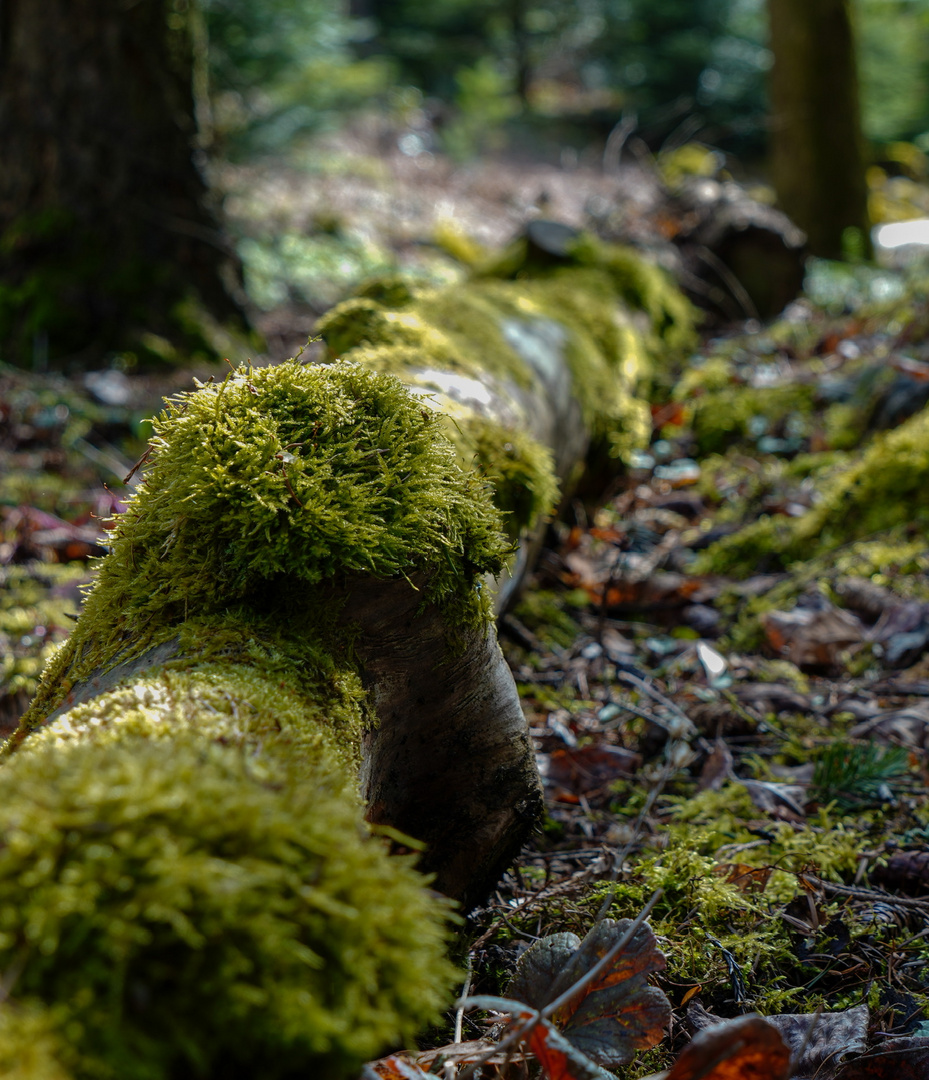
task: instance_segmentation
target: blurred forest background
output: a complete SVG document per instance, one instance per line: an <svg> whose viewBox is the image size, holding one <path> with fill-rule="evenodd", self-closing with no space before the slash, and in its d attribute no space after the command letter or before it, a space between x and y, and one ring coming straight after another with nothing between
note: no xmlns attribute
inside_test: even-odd
<svg viewBox="0 0 929 1080"><path fill-rule="evenodd" d="M205 0L214 147L237 157L294 149L296 140L339 126L355 108L377 106L414 127L429 118L435 133L400 147L412 155L437 147L461 159L506 147L568 159L594 151L622 116L636 116L638 133L653 149L697 137L738 159L748 169L758 169L765 155L767 123L766 79L772 64L764 0L508 0L436 0L426 6L413 0L354 0L341 6L324 0ZM904 140L929 150L929 4L924 0L857 0L863 131L876 148Z"/></svg>
<svg viewBox="0 0 929 1080"><path fill-rule="evenodd" d="M596 0L162 0L89 15L61 5L40 9L0 6L0 136L7 154L0 176L0 359L34 369L173 361L236 350L216 337L203 351L203 319L176 307L190 285L220 324L244 311L277 356L293 350L314 319L369 275L400 270L440 283L454 278L456 265L428 248L445 248L450 231L498 247L532 216L550 217L634 244L634 230L601 228L617 203L617 166L645 161L672 194L683 176L737 180L760 202L779 203L808 234L813 255L855 259L869 256L868 219L874 224L929 216L929 0ZM217 268L212 215L223 204L234 268ZM804 148L777 138L790 109L811 129ZM212 211L202 216L201 179L189 171L190 145L212 193ZM120 61L97 45L109 36L119 41ZM221 295L234 277L232 304ZM255 338L236 352L255 353ZM851 14L855 42L843 28Z"/></svg>
<svg viewBox="0 0 929 1080"><path fill-rule="evenodd" d="M409 202L432 199L431 229L459 231L490 245L508 240L505 224L487 207L456 200L452 171L484 169L483 193L487 193L487 162L500 162L501 200L521 201L521 214L557 217L601 231L616 187L597 187L589 173L614 174L620 162L648 161L672 193L688 175L736 179L761 202L780 203L810 235L812 254L855 260L869 254L868 225L917 218L929 213L926 187L929 140L929 2L922 0L841 0L803 6L791 0L468 0L348 0L340 6L320 0L204 0L199 115L204 146L218 163L213 180L226 191L250 299L265 311L293 299L321 312L364 276L397 268L442 279L449 269L409 247L433 240ZM251 165L273 160L316 178L312 207L294 217L294 202L277 189L280 212L269 231L258 222ZM390 214L392 222L372 222L356 199L348 211L337 193L339 177L366 176L376 186L380 158L409 164L403 183L412 199L379 202L373 214ZM797 106L817 113L806 150L784 143L778 177L775 117ZM544 164L565 173L588 170L580 207L559 196L557 179L537 171L535 193L514 194L514 175L529 176ZM800 84L806 102L773 102L771 27L780 18L782 83ZM851 11L858 86L848 84L836 31L823 21ZM807 33L818 18L820 38L795 49L791 35ZM845 216L836 228L817 224L832 215ZM506 191L505 162L516 168Z"/></svg>

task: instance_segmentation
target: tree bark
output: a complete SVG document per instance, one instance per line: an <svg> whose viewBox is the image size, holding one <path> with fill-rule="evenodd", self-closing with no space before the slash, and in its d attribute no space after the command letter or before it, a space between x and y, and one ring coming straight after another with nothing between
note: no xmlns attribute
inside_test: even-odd
<svg viewBox="0 0 929 1080"><path fill-rule="evenodd" d="M811 254L839 260L850 248L865 256L870 250L864 147L860 121L858 77L852 14L849 0L769 0L770 45L775 57L770 82L771 108L771 161L774 181L781 207L807 235Z"/></svg>
<svg viewBox="0 0 929 1080"><path fill-rule="evenodd" d="M194 297L217 321L243 321L236 297L238 264L209 208L206 187L193 159L195 137L188 4L182 0L150 0L118 5L104 0L3 0L0 33L0 144L4 152L0 175L0 349L4 360L33 365L99 356L113 350L145 350L146 333L191 343L192 312L180 313L178 305Z"/></svg>

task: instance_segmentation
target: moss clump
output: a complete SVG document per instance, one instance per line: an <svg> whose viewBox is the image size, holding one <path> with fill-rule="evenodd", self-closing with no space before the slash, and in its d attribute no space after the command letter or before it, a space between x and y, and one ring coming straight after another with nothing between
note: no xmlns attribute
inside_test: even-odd
<svg viewBox="0 0 929 1080"><path fill-rule="evenodd" d="M0 968L20 971L14 996L26 1002L37 998L67 1016L67 1035L77 1077L132 1077L137 1080L199 1075L280 1078L309 1074L327 1080L355 1075L363 1061L412 1034L418 1025L434 1017L454 975L444 957L446 904L430 895L408 862L366 837L346 770L320 749L315 758L277 753L272 742L260 756L179 731L166 741L127 732L110 742L28 743L0 772Z"/></svg>
<svg viewBox="0 0 929 1080"><path fill-rule="evenodd" d="M503 395L509 409L525 412L516 422L531 432L535 421L532 405L520 406L521 391L559 381L561 371L570 376L555 394L560 404L571 395L578 401L586 429L616 457L648 443L651 428L647 396L653 365L692 341L693 310L667 277L630 251L589 244L579 244L577 256L565 265L531 268L524 261L488 266L472 281L455 289L425 291L399 304L379 303L369 296L346 301L323 318L317 327L332 355L352 359L372 369L400 374L407 383L435 392L444 408L448 405L442 373L452 373L481 382L479 397Z"/></svg>
<svg viewBox="0 0 929 1080"><path fill-rule="evenodd" d="M121 662L173 637L192 618L245 620L255 637L272 651L289 656L299 671L334 621L316 586L356 573L388 578L419 570L428 574L426 599L446 608L450 625L478 623L490 616L476 584L484 574L500 572L509 546L482 480L460 468L454 447L443 435L441 418L410 395L396 379L349 364L307 367L292 361L276 367L236 370L225 381L176 398L155 422L154 456L143 484L113 532L112 551L103 563L79 624L48 670L40 695L24 722L32 726L58 704L70 687L102 663ZM217 627L213 624L198 642L218 650ZM248 630L236 625L232 637L248 639Z"/></svg>
<svg viewBox="0 0 929 1080"><path fill-rule="evenodd" d="M12 1004L6 999L0 1009L0 1076L5 1080L72 1080L73 1074L67 1066L77 1057L67 1042L69 1034L65 1010L50 1010L36 1003Z"/></svg>
<svg viewBox="0 0 929 1080"><path fill-rule="evenodd" d="M271 740L282 753L285 747L295 762L305 757L315 761L323 748L351 772L358 769L361 733L367 717L364 692L357 674L317 661L311 668L316 679L300 678L299 668L290 657L279 656L252 641L239 664L230 651L222 650L213 663L200 660L194 669L188 659L171 662L131 682L74 707L32 735L25 746L69 744L76 740L92 739L96 745L108 745L136 734L156 741L198 736L205 739L254 751Z"/></svg>
<svg viewBox="0 0 929 1080"><path fill-rule="evenodd" d="M647 338L656 360L665 361L672 355L693 347L696 342L694 328L698 318L698 312L681 291L670 274L630 247L600 242L588 234L583 234L572 249L572 255L579 265L595 267L606 272L621 296L628 302L648 315L651 323Z"/></svg>
<svg viewBox="0 0 929 1080"><path fill-rule="evenodd" d="M924 534L929 524L929 508L924 495L929 482L929 410L924 409L899 427L876 438L857 460L835 475L815 506L797 519L765 517L711 546L697 561L696 572L739 572L758 565L761 558L774 556L784 565L833 550L843 544L901 526L914 527Z"/></svg>
<svg viewBox="0 0 929 1080"><path fill-rule="evenodd" d="M529 435L479 417L471 417L455 423L460 449L468 464L473 464L493 485L495 504L503 515L503 527L514 542L522 532L554 512L558 497L558 486L551 451Z"/></svg>
<svg viewBox="0 0 929 1080"><path fill-rule="evenodd" d="M746 385L739 377L734 362L724 357L716 355L703 364L687 371L674 387L673 399L686 403L686 410L699 453L703 455L723 452L731 444L743 441L757 442L763 449L765 436L786 424L792 437L786 445L798 442L799 431L808 427L814 404L814 390L812 386L799 383L786 385L757 387Z"/></svg>

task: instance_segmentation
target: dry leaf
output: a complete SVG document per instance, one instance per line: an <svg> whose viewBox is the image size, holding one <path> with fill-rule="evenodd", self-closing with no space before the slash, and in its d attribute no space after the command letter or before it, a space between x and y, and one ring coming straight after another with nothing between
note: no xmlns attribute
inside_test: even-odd
<svg viewBox="0 0 929 1080"><path fill-rule="evenodd" d="M844 1063L836 1075L836 1080L926 1080L929 1075L929 1036L888 1039L874 1050L850 1062Z"/></svg>
<svg viewBox="0 0 929 1080"><path fill-rule="evenodd" d="M860 620L849 612L830 606L823 608L798 607L790 611L769 611L762 616L762 623L768 643L777 654L785 657L798 666L830 666L834 664L840 651L865 639L865 629Z"/></svg>
<svg viewBox="0 0 929 1080"><path fill-rule="evenodd" d="M659 1043L670 1020L670 1006L663 992L646 984L649 976L664 969L666 961L649 926L646 922L600 975L553 1015L553 1022L562 1026L562 1034L594 1061L610 1067L630 1061L635 1051ZM539 940L523 954L507 992L510 997L517 997L540 1010L572 987L605 956L632 925L630 920L603 920L580 942L575 935L561 934Z"/></svg>
<svg viewBox="0 0 929 1080"><path fill-rule="evenodd" d="M758 1015L748 1015L708 1027L698 1033L665 1075L665 1080L789 1080L791 1056L790 1051L776 1028Z"/></svg>
<svg viewBox="0 0 929 1080"><path fill-rule="evenodd" d="M727 883L734 884L742 892L748 894L759 894L763 892L772 872L773 867L753 867L746 864L736 863L723 863L714 867L714 873L723 877Z"/></svg>
<svg viewBox="0 0 929 1080"><path fill-rule="evenodd" d="M593 743L580 748L567 748L555 750L550 754L546 781L556 787L576 795L585 795L618 779L634 776L641 764L642 758L638 753L604 743Z"/></svg>
<svg viewBox="0 0 929 1080"><path fill-rule="evenodd" d="M833 1080L841 1062L849 1053L859 1054L865 1051L869 1019L868 1005L861 1005L838 1013L788 1014L766 1017L767 1021L775 1026L795 1056L791 1080Z"/></svg>

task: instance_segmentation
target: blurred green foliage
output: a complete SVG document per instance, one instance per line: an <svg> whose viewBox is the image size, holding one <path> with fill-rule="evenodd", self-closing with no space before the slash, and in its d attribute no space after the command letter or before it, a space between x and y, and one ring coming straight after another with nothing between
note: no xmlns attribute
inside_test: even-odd
<svg viewBox="0 0 929 1080"><path fill-rule="evenodd" d="M340 4L321 0L202 0L205 20L210 95L209 124L222 152L236 154L276 151L301 135L315 132L336 122L347 110L363 104L390 86L392 66L387 58L359 58L352 47L366 32L366 22L346 17Z"/></svg>
<svg viewBox="0 0 929 1080"><path fill-rule="evenodd" d="M404 123L396 104L398 90L414 86L433 102L440 143L458 158L494 148L506 127L521 116L543 132L545 118L581 119L603 134L624 114L638 116L638 131L652 146L684 144L691 135L736 153L753 154L763 150L766 125L765 81L773 59L767 47L765 0L547 0L355 0L340 4L319 0L202 0L206 17L213 124L223 150L237 152L274 151L292 143L294 138L340 121L347 110L375 103ZM929 139L929 0L857 0L864 126L872 142Z"/></svg>

